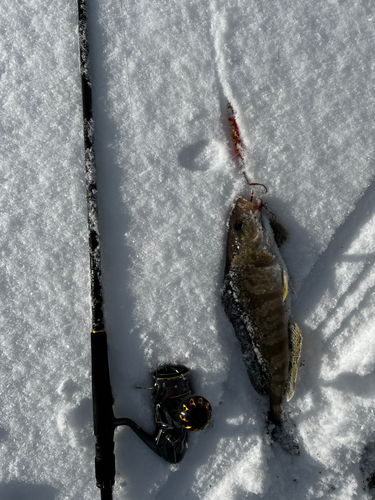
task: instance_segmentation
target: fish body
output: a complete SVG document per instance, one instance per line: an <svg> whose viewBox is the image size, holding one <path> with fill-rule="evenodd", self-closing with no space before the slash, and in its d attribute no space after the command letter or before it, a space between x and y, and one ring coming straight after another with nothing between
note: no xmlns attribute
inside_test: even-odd
<svg viewBox="0 0 375 500"><path fill-rule="evenodd" d="M239 197L232 211L229 222L223 302L224 308L233 326L240 343L250 380L257 392L270 397L270 418L277 425L283 422L283 404L293 396L298 367L298 362L302 341L298 326L290 320L290 301L288 291L288 273L280 253L264 206L259 198L249 201Z"/></svg>

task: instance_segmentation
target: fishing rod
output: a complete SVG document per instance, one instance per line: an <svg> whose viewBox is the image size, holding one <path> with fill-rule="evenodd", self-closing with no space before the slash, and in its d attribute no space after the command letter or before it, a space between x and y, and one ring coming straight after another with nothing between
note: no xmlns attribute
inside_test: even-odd
<svg viewBox="0 0 375 500"><path fill-rule="evenodd" d="M90 69L86 1L78 0L78 26L83 118L86 180L88 215L88 233L90 260L91 300L91 316L92 320L91 343L92 393L94 433L96 437L95 454L95 467L96 483L101 492L101 500L112 500L112 490L115 480L114 432L117 426L129 426L148 447L169 463L179 463L184 456L188 446L188 431L194 432L203 428L209 423L212 413L210 403L203 397L193 393L188 379L189 369L181 365L164 364L153 373L153 400L156 431L151 435L142 430L134 421L128 418L115 418L113 410L113 397L110 380L107 339L104 321L101 270L101 253L96 180L96 168L94 144L94 125L92 105L92 89L90 77Z"/></svg>

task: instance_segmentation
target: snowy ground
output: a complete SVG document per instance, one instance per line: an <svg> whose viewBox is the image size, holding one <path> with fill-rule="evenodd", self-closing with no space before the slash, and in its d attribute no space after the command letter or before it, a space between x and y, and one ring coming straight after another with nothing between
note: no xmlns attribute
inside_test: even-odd
<svg viewBox="0 0 375 500"><path fill-rule="evenodd" d="M116 432L117 469L115 498L160 500L335 499L371 499L362 470L374 466L375 338L375 197L374 168L375 98L374 92L375 6L371 1L321 0L247 0L165 1L91 0L88 7L91 49L106 319L116 416L130 416L151 432L153 427L150 394L134 387L150 384L150 374L161 361L180 362L192 367L194 387L211 401L214 413L212 426L192 437L188 454L179 467L170 467L145 447L128 428ZM77 37L77 9L75 0L19 0L0 4L0 53L1 139L0 242L1 262L0 311L2 322L0 378L2 401L0 412L0 498L6 500L99 499L94 479L89 350L90 308L80 88ZM219 301L225 262L226 222L233 202L245 189L232 157L225 113L227 99L233 103L245 145L248 175L268 186L267 203L291 236L281 251L293 280L293 311L304 337L299 380L289 410L300 432L302 456L292 458L267 442L264 435L267 398L258 397L250 384L233 329Z"/></svg>

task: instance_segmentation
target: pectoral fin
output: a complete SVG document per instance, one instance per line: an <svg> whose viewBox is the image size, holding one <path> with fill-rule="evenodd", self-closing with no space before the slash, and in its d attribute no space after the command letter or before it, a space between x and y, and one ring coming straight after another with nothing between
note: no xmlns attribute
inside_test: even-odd
<svg viewBox="0 0 375 500"><path fill-rule="evenodd" d="M283 244L288 238L289 234L287 230L278 222L275 220L270 220L270 225L273 231L274 235L275 241L278 247L281 247Z"/></svg>
<svg viewBox="0 0 375 500"><path fill-rule="evenodd" d="M298 365L302 344L302 335L300 329L296 323L291 322L289 325L289 337L291 353L291 365L289 379L289 384L287 392L287 402L293 397L295 389L296 380L298 372Z"/></svg>

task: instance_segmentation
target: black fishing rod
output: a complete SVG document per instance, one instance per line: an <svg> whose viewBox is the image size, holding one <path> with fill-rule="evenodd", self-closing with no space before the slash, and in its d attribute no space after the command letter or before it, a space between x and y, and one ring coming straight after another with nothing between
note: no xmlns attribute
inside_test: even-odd
<svg viewBox="0 0 375 500"><path fill-rule="evenodd" d="M95 454L95 466L96 484L100 488L102 500L112 500L112 489L115 479L114 431L116 427L124 425L129 426L147 446L169 463L177 463L181 461L188 447L188 432L203 429L210 419L212 412L209 402L204 398L193 393L187 378L189 370L181 365L163 365L156 370L153 376L153 399L156 428L154 434L150 435L141 429L133 420L126 418L115 418L113 410L113 398L110 380L107 339L104 322L101 271L101 257L96 176L96 168L94 144L94 125L92 105L92 90L90 78L89 50L86 5L86 0L78 0L79 44L83 113L86 180L88 213L88 228L90 260L92 329L91 336L92 388L94 432L96 437Z"/></svg>
<svg viewBox="0 0 375 500"><path fill-rule="evenodd" d="M78 18L80 63L82 94L85 156L86 182L88 213L88 229L90 260L91 299L91 312L92 322L91 343L92 365L92 386L94 433L97 439L96 445L95 466L97 485L102 491L102 498L112 498L112 486L114 482L115 472L113 412L112 406L113 399L110 381L107 350L107 339L104 326L103 301L101 278L101 259L96 180L96 170L94 144L94 125L92 107L92 97L89 62L89 52L86 7L85 0L78 0Z"/></svg>

